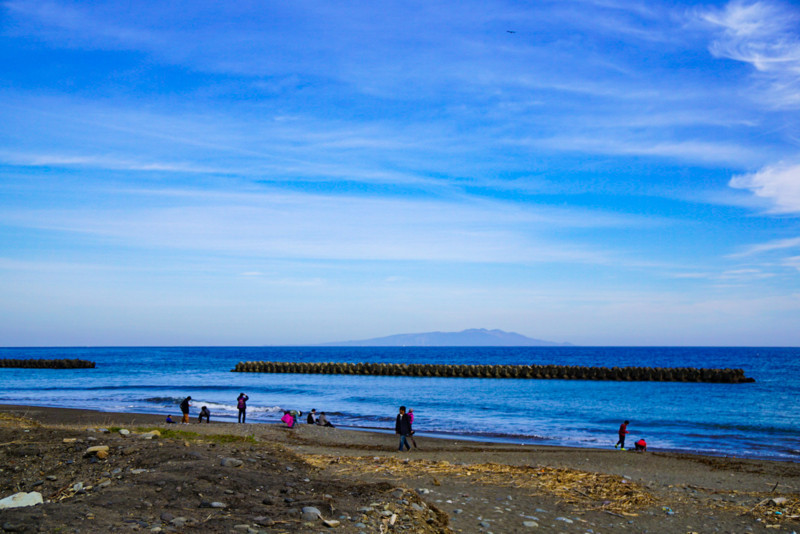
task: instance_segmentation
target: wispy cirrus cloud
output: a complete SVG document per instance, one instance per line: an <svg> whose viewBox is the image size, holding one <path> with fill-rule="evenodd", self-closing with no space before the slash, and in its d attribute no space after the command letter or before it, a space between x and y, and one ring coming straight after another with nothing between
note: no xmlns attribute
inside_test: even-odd
<svg viewBox="0 0 800 534"><path fill-rule="evenodd" d="M711 53L718 57L731 59L752 65L757 70L757 79L762 85L761 94L769 105L777 107L800 107L800 37L797 33L797 27L800 16L794 6L780 2L733 0L721 8L702 11L698 15L715 30L715 36L710 46Z"/></svg>
<svg viewBox="0 0 800 534"><path fill-rule="evenodd" d="M737 258L755 255L765 253L795 248L800 247L800 237L795 238L791 238L776 240L764 243L749 246L741 252L729 256L733 258Z"/></svg>

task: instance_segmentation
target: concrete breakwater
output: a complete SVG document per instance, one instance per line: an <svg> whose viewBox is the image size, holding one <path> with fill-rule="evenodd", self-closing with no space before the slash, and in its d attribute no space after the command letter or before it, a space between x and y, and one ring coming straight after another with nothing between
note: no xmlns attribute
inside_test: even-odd
<svg viewBox="0 0 800 534"><path fill-rule="evenodd" d="M238 363L231 372L322 374L437 377L474 378L560 379L623 381L648 381L738 383L754 382L754 379L745 377L743 369L662 368L644 367L597 367L550 365L468 365L416 364L309 362L285 362L251 361Z"/></svg>
<svg viewBox="0 0 800 534"><path fill-rule="evenodd" d="M95 368L95 362L78 359L0 359L0 368L32 368L67 369L76 369Z"/></svg>

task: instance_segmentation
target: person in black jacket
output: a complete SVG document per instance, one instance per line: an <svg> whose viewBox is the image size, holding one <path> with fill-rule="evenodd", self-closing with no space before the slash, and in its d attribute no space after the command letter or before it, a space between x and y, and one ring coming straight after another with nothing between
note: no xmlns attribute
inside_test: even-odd
<svg viewBox="0 0 800 534"><path fill-rule="evenodd" d="M190 401L193 399L190 395L181 402L180 407L182 414L182 423L185 424L189 423Z"/></svg>
<svg viewBox="0 0 800 534"><path fill-rule="evenodd" d="M400 406L396 421L395 432L400 435L399 451L403 451L404 445L408 451L411 448L406 438L411 434L411 422L404 406Z"/></svg>

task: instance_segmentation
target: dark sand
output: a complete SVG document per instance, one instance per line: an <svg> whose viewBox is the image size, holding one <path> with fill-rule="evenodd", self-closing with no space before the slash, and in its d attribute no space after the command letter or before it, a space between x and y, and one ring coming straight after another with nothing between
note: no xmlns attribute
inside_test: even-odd
<svg viewBox="0 0 800 534"><path fill-rule="evenodd" d="M419 448L399 454L395 435L300 425L292 431L279 425L221 423L165 425L162 416L0 405L0 498L19 492L40 491L45 504L0 511L0 531L15 532L344 532L459 532L470 533L563 532L567 533L640 532L791 532L800 530L800 464L655 452L639 453L612 449L610 437L608 450L514 445L416 437ZM108 458L99 459L84 452L93 445L109 445ZM302 518L302 508L310 505L320 510L322 518ZM155 427L164 435L146 440L140 433ZM220 465L224 457L242 460L242 466ZM122 437L117 428L129 429L132 434ZM224 508L209 507L216 502L225 504ZM339 521L326 526L322 519Z"/></svg>

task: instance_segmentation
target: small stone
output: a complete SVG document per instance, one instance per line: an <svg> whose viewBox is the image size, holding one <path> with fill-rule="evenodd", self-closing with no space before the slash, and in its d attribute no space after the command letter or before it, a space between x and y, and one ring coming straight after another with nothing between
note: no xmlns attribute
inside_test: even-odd
<svg viewBox="0 0 800 534"><path fill-rule="evenodd" d="M526 521L523 521L523 526L530 528L535 528L539 526L537 522L530 520Z"/></svg>
<svg viewBox="0 0 800 534"><path fill-rule="evenodd" d="M571 519L563 517L556 517L555 520L560 521L562 521L569 524L571 524L574 522Z"/></svg>
<svg viewBox="0 0 800 534"><path fill-rule="evenodd" d="M53 475L49 475L45 477L48 481L55 481L59 478L57 476Z"/></svg>
<svg viewBox="0 0 800 534"><path fill-rule="evenodd" d="M226 457L221 460L220 465L224 467L241 467L244 463L243 461L235 458Z"/></svg>
<svg viewBox="0 0 800 534"><path fill-rule="evenodd" d="M250 525L248 524L241 524L233 526L235 527L232 528L237 531L242 531L246 532L250 530Z"/></svg>
<svg viewBox="0 0 800 534"><path fill-rule="evenodd" d="M164 522L168 522L172 521L175 517L174 515L168 512L164 512L160 515L160 519Z"/></svg>
<svg viewBox="0 0 800 534"><path fill-rule="evenodd" d="M323 524L327 527L332 528L336 527L340 525L340 521L332 519L328 519L330 520L323 520Z"/></svg>
<svg viewBox="0 0 800 534"><path fill-rule="evenodd" d="M175 527L182 528L188 520L187 518L183 517L175 517L168 522Z"/></svg>
<svg viewBox="0 0 800 534"><path fill-rule="evenodd" d="M63 441L63 443L73 443L77 441L77 438L65 438L61 441Z"/></svg>
<svg viewBox="0 0 800 534"><path fill-rule="evenodd" d="M271 518L264 516L258 516L253 519L256 524L263 526L273 526L275 522Z"/></svg>
<svg viewBox="0 0 800 534"><path fill-rule="evenodd" d="M321 513L319 509L315 507L311 506L307 506L302 508L302 516L304 520L314 520L321 517Z"/></svg>
<svg viewBox="0 0 800 534"><path fill-rule="evenodd" d="M226 504L221 502L215 501L216 502L211 502L210 505L211 508L223 509L227 507L227 505Z"/></svg>
<svg viewBox="0 0 800 534"><path fill-rule="evenodd" d="M109 447L105 445L100 445L98 446L94 446L90 447L84 452L84 456L87 457L92 455L96 455L97 453L102 452L108 453Z"/></svg>
<svg viewBox="0 0 800 534"><path fill-rule="evenodd" d="M33 506L44 503L41 493L37 492L32 492L28 493L20 492L10 496L0 499L0 510L5 509Z"/></svg>
<svg viewBox="0 0 800 534"><path fill-rule="evenodd" d="M130 431L124 428L119 430L119 434L123 436L126 436L130 434Z"/></svg>

